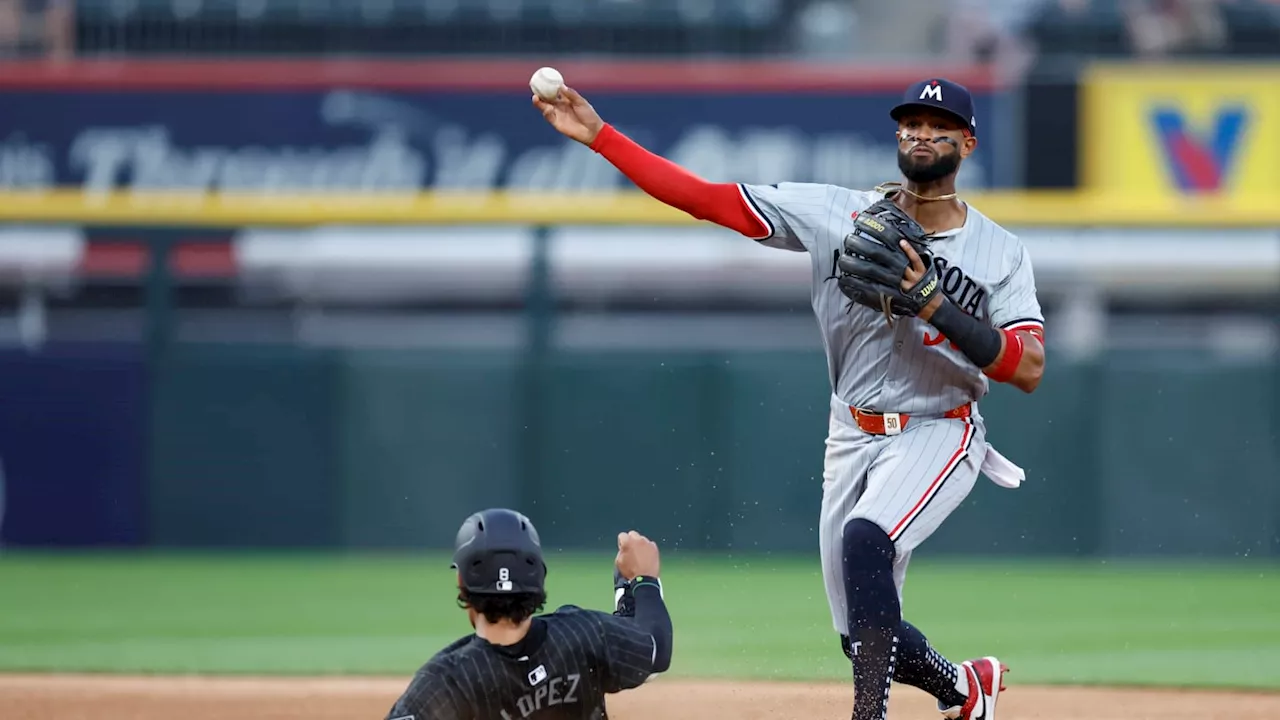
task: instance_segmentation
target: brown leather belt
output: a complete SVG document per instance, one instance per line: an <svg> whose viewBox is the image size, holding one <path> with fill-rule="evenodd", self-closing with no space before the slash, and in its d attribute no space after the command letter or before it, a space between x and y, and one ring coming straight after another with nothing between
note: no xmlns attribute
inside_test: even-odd
<svg viewBox="0 0 1280 720"><path fill-rule="evenodd" d="M905 429L910 415L901 413L878 413L850 406L850 410L855 421L859 428L870 434L885 435L898 435ZM969 418L971 414L971 403L966 403L944 413L942 417L949 419Z"/></svg>

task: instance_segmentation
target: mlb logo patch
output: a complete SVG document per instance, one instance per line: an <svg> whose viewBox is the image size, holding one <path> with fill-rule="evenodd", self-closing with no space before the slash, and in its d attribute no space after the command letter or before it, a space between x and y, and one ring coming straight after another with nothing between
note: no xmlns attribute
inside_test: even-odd
<svg viewBox="0 0 1280 720"><path fill-rule="evenodd" d="M542 664L540 665L528 674L528 680L531 686L536 686L542 682L547 678L547 672Z"/></svg>

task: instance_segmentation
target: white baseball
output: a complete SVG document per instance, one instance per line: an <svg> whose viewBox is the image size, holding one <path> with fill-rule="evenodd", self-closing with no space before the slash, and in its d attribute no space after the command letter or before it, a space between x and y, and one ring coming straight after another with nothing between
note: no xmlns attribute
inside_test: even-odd
<svg viewBox="0 0 1280 720"><path fill-rule="evenodd" d="M530 79L530 89L541 99L549 102L555 98L565 83L560 72L550 67L542 67L537 70Z"/></svg>

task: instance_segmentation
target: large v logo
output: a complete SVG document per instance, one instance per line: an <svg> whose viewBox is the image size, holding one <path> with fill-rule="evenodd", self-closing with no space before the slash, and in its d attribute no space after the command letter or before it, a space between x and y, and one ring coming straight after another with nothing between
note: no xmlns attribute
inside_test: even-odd
<svg viewBox="0 0 1280 720"><path fill-rule="evenodd" d="M1159 107L1152 110L1152 119L1160 139L1166 162L1179 188L1186 191L1207 192L1221 190L1228 176L1234 161L1239 154L1240 140L1247 122L1247 111L1241 106L1222 107L1215 115L1209 133L1198 133L1192 130L1184 114L1175 108Z"/></svg>

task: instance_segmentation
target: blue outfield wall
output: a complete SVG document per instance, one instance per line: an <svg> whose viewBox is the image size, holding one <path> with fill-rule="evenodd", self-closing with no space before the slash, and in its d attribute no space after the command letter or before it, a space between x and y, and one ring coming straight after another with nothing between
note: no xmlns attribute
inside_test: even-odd
<svg viewBox="0 0 1280 720"><path fill-rule="evenodd" d="M50 346L38 352L0 350L0 466L3 470L0 518L0 540L12 545L137 545L146 542L146 494L144 485L147 475L149 382L143 349L125 345Z"/></svg>

